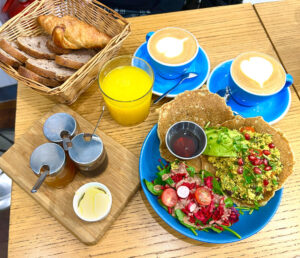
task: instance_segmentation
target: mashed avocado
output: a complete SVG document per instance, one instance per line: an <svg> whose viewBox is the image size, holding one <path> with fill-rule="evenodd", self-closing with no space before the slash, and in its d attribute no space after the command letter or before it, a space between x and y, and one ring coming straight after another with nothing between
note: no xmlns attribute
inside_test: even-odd
<svg viewBox="0 0 300 258"><path fill-rule="evenodd" d="M220 178L223 191L230 196L243 201L249 204L257 205L264 197L264 192L271 191L278 189L278 176L282 170L282 165L280 161L280 152L272 142L272 136L268 134L256 133L252 127L243 128L239 131L233 130L243 136L248 142L248 148L241 149L238 153L236 157L209 157L208 160L213 164L216 169L216 176Z"/></svg>

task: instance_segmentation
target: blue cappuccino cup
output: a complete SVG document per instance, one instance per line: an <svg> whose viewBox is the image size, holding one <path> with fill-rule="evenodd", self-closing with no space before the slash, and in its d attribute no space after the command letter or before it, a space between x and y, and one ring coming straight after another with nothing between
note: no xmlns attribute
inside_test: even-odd
<svg viewBox="0 0 300 258"><path fill-rule="evenodd" d="M262 102L267 100L273 96L279 93L287 87L291 86L293 82L293 78L290 74L286 74L283 68L279 62L272 57L262 53L254 52L247 52L249 53L244 53L240 55L235 59L233 61L231 65L230 72L228 80L228 90L230 95L234 101L243 106L248 106L248 107L257 105ZM285 78L279 86L276 86L276 90L270 93L266 92L257 93L245 88L245 84L239 83L235 77L233 69L235 69L234 64L237 59L241 59L241 56L249 54L250 53L254 53L253 56L257 55L257 57L265 57L271 59L270 65L273 61L276 67L272 69L279 69L281 74L284 74ZM259 70L264 71L263 66L262 69L254 68Z"/></svg>
<svg viewBox="0 0 300 258"><path fill-rule="evenodd" d="M193 34L186 30L179 28L168 27L159 30L155 32L150 32L146 35L147 47L147 51L150 57L150 63L151 65L160 76L166 79L174 79L178 78L187 72L193 62L197 56L199 49L199 45L197 40ZM188 33L193 39L196 45L195 53L193 55L190 59L184 62L180 63L173 64L165 62L163 62L154 57L149 50L149 44L151 44L151 39L154 34L159 32L163 30L169 30L167 29L172 29L181 30L185 33Z"/></svg>

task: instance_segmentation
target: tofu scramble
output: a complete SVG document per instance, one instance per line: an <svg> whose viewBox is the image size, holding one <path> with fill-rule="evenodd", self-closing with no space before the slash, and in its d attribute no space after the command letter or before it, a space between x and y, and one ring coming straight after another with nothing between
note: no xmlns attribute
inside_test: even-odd
<svg viewBox="0 0 300 258"><path fill-rule="evenodd" d="M272 141L272 135L255 132L254 127L244 127L240 129L240 133L248 142L248 149L243 149L237 153L237 157L209 157L208 159L216 169L216 175L220 180L222 189L227 195L252 205L259 206L259 202L264 199L264 192L277 190L278 186L278 177L282 170L283 166L280 160L280 153Z"/></svg>

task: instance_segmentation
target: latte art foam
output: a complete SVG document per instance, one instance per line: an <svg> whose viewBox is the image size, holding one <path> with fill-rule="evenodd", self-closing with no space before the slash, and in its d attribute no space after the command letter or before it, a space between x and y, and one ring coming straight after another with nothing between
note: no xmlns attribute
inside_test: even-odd
<svg viewBox="0 0 300 258"><path fill-rule="evenodd" d="M168 58L173 58L178 56L181 55L184 49L183 43L189 38L179 39L172 37L166 37L159 40L156 45L156 48L158 52L164 55Z"/></svg>
<svg viewBox="0 0 300 258"><path fill-rule="evenodd" d="M194 58L197 53L198 49L197 41L192 34L183 29L170 27L159 30L153 34L150 38L148 42L148 48L149 54L156 60L168 64L173 64L175 65L184 63Z"/></svg>
<svg viewBox="0 0 300 258"><path fill-rule="evenodd" d="M242 88L252 93L260 95L267 95L278 92L282 88L285 83L286 79L286 75L284 70L280 63L272 57L262 53L256 52L250 52L239 55L233 62L231 68L231 73L232 77L237 84Z"/></svg>
<svg viewBox="0 0 300 258"><path fill-rule="evenodd" d="M269 79L273 72L273 67L272 63L265 59L260 57L250 57L249 60L243 60L240 65L240 67L243 73L251 79L255 81L259 84L261 88L264 88L264 83Z"/></svg>

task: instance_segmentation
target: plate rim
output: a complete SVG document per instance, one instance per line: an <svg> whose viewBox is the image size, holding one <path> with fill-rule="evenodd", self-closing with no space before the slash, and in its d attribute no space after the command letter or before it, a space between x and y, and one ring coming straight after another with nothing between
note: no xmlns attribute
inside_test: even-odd
<svg viewBox="0 0 300 258"><path fill-rule="evenodd" d="M211 64L208 56L205 50L199 45L198 44L198 48L202 50L202 53L204 53L204 55L208 63L207 70L207 72L204 79L194 88L191 90L195 90L200 88L207 82L210 75ZM136 56L137 52L148 42L143 42L135 51L133 55L134 56ZM184 91L177 94L169 94L165 97L171 98L175 98L178 95L184 92ZM163 93L156 91L153 89L152 93L158 96L161 96ZM150 66L152 65L150 64L149 64Z"/></svg>
<svg viewBox="0 0 300 258"><path fill-rule="evenodd" d="M189 235L176 226L175 228L170 221L164 218L164 216L153 204L152 206L152 201L147 197L151 195L150 194L146 187L144 181L143 183L142 170L142 163L141 161L143 157L145 149L145 147L148 143L149 139L153 136L154 133L157 138L157 132L158 124L155 124L151 129L147 135L144 141L140 152L139 163L139 175L141 183L142 188L147 200L151 207L156 213L160 218L162 220L169 226L176 231L185 236L194 240L207 243L218 244L222 244L238 242L246 239L254 235L266 227L266 226L272 219L277 212L278 209L281 203L283 191L283 187L275 191L275 195L278 191L279 197L278 195L278 200L274 209L274 211L268 219L262 225L251 232L244 236L241 236L241 239L236 238L228 241L222 241L221 237L219 241L214 241L203 239L203 237L196 236L191 234ZM178 221L175 222L179 223Z"/></svg>

